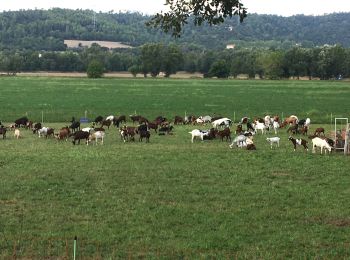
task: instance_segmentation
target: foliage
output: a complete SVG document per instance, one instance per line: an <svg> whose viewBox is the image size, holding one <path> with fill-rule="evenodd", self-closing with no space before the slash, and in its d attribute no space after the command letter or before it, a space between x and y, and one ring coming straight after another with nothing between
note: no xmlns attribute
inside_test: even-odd
<svg viewBox="0 0 350 260"><path fill-rule="evenodd" d="M230 70L229 66L225 60L219 60L215 62L211 65L211 67L209 71L209 75L210 77L227 78L230 74Z"/></svg>
<svg viewBox="0 0 350 260"><path fill-rule="evenodd" d="M176 74L177 71L181 68L182 68L183 60L183 55L182 51L178 46L174 45L170 45L163 48L162 55L160 58L162 59L162 70L165 74L165 77L169 77L172 74Z"/></svg>
<svg viewBox="0 0 350 260"><path fill-rule="evenodd" d="M199 72L207 75L214 62L224 60L230 68L230 76L235 77L240 74L245 74L252 78L257 75L272 79L284 78L317 77L324 79L335 79L340 75L344 78L350 77L350 50L339 45L331 46L324 46L313 49L298 47L286 50L245 49L241 48L230 50L219 50L215 51L203 49L197 46L182 46L173 44L167 45L160 43L150 43L138 48L110 51L97 45L78 51L54 52L20 51L0 51L0 67L2 71L72 71L85 71L92 60L98 60L103 66L107 72L116 71L129 71L129 68L138 68L138 73L143 73L146 77L149 72L155 77L162 71L168 77L178 71Z"/></svg>
<svg viewBox="0 0 350 260"><path fill-rule="evenodd" d="M89 64L87 70L87 76L90 78L101 78L103 76L104 72L104 68L102 63L97 60L92 60Z"/></svg>
<svg viewBox="0 0 350 260"><path fill-rule="evenodd" d="M48 10L25 10L4 12L0 13L0 50L8 49L13 50L58 51L66 50L64 39L89 40L102 40L122 42L136 47L153 42L161 42L166 45L170 43L187 46L194 44L198 46L214 50L225 48L226 44L233 43L239 48L262 48L267 49L272 48L286 50L297 44L307 48L328 44L332 45L339 44L346 47L350 46L348 30L350 26L350 13L337 13L321 16L305 16L301 15L289 17L283 17L272 15L249 14L242 24L236 19L226 19L221 26L210 26L205 23L199 27L194 25L195 17L190 15L188 22L183 28L181 37L175 39L169 35L163 33L159 30L149 28L144 24L152 18L136 13L95 13L97 22L95 27L91 18L94 13L90 10L72 10L55 8Z"/></svg>
<svg viewBox="0 0 350 260"><path fill-rule="evenodd" d="M135 65L131 66L128 70L133 76L134 77L138 76L137 75L140 71L140 70L139 66Z"/></svg>
<svg viewBox="0 0 350 260"><path fill-rule="evenodd" d="M165 32L171 32L174 37L179 37L185 24L187 24L190 17L192 16L194 25L202 25L203 22L206 22L210 25L215 25L223 23L226 18L235 16L235 15L239 16L241 23L247 15L247 12L240 0L211 0L207 1L195 0L187 1L189 0L167 0L166 5L171 9L167 12L163 13L157 13L147 24L148 26L159 27Z"/></svg>
<svg viewBox="0 0 350 260"><path fill-rule="evenodd" d="M151 76L154 77L158 76L161 70L162 66L161 53L163 48L163 44L146 44L141 47L141 56L142 68L144 75L146 75L151 72Z"/></svg>

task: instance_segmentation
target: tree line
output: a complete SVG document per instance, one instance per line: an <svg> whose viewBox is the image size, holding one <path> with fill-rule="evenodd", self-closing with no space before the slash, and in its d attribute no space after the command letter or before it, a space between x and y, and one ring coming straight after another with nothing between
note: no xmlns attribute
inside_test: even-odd
<svg viewBox="0 0 350 260"><path fill-rule="evenodd" d="M64 44L64 39L89 40L104 40L121 42L137 47L150 42L158 42L180 44L195 44L210 49L222 49L229 43L240 41L241 46L253 42L263 45L269 41L274 41L275 46L281 46L281 50L286 47L290 48L297 43L304 47L313 47L326 44L340 44L345 47L350 47L350 36L348 32L350 25L350 13L337 13L321 16L308 16L300 15L289 17L282 17L274 15L263 15L249 14L241 24L237 18L227 19L220 25L210 26L204 22L199 28L192 22L197 18L190 16L188 23L183 28L183 32L179 38L174 38L160 30L148 27L144 24L150 21L152 17L136 13L95 13L91 10L74 10L54 8L49 10L27 10L0 12L0 50L16 50L63 51L68 49ZM95 15L96 23L92 22Z"/></svg>
<svg viewBox="0 0 350 260"><path fill-rule="evenodd" d="M128 71L135 76L139 74L155 77L162 73L167 77L179 71L183 71L191 73L198 72L203 73L205 77L216 77L221 78L236 77L240 74L245 74L250 78L258 77L262 78L273 79L308 77L317 77L323 79L333 79L343 77L350 77L350 49L337 45L329 45L313 48L304 48L297 46L287 50L248 48L217 50L209 50L196 45L181 45L157 43L147 43L138 48L128 49L122 49L111 51L96 44L88 48L84 48L74 51L35 51L29 50L19 51L5 50L0 52L0 70L9 74L15 74L21 71L51 71L74 72L86 72L90 63L99 64L104 72Z"/></svg>

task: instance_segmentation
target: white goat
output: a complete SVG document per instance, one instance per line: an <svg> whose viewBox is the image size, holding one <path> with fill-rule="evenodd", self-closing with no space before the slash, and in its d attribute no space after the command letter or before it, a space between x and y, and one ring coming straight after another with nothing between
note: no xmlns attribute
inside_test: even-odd
<svg viewBox="0 0 350 260"><path fill-rule="evenodd" d="M322 139L318 137L316 137L312 139L312 143L313 147L312 149L312 153L315 153L316 151L316 147L320 147L321 153L321 154L323 153L323 149L326 149L325 152L326 155L326 150L330 151L328 152L330 153L332 149L332 148L327 142L325 139Z"/></svg>
<svg viewBox="0 0 350 260"><path fill-rule="evenodd" d="M273 128L276 135L277 133L277 129L281 128L280 127L280 124L276 121L273 122Z"/></svg>
<svg viewBox="0 0 350 260"><path fill-rule="evenodd" d="M196 129L195 129L190 132L188 133L192 135L191 140L192 144L194 140L197 136L198 137L203 141L204 140L204 136L206 136L210 133L208 131L204 131Z"/></svg>
<svg viewBox="0 0 350 260"><path fill-rule="evenodd" d="M85 128L80 129L82 130L82 131L91 133L94 129L95 128L87 127Z"/></svg>
<svg viewBox="0 0 350 260"><path fill-rule="evenodd" d="M235 145L238 147L244 147L242 146L246 145L246 141L247 137L243 135L240 135L236 137L229 146L231 148L233 148L234 144Z"/></svg>
<svg viewBox="0 0 350 260"><path fill-rule="evenodd" d="M228 127L232 124L232 120L231 120L228 118L223 118L216 120L212 122L212 124L214 128L218 128L220 126Z"/></svg>
<svg viewBox="0 0 350 260"><path fill-rule="evenodd" d="M101 145L103 145L105 134L103 131L98 131L89 135L89 141L87 142L92 142L90 141L95 140L95 143L97 146L99 138L101 141Z"/></svg>
<svg viewBox="0 0 350 260"><path fill-rule="evenodd" d="M41 135L47 135L47 132L49 128L47 127L42 127L42 128L37 130L38 134L38 137L41 138Z"/></svg>
<svg viewBox="0 0 350 260"><path fill-rule="evenodd" d="M270 143L271 147L271 149L273 148L273 144L274 144L278 145L276 146L279 147L280 138L278 137L273 137L269 138L266 138L266 140Z"/></svg>
<svg viewBox="0 0 350 260"><path fill-rule="evenodd" d="M18 138L22 137L19 129L15 129L14 133L14 137L17 139L20 139Z"/></svg>
<svg viewBox="0 0 350 260"><path fill-rule="evenodd" d="M256 132L258 131L256 130L261 130L261 133L264 134L266 129L266 127L264 123L257 122L253 124L253 126Z"/></svg>

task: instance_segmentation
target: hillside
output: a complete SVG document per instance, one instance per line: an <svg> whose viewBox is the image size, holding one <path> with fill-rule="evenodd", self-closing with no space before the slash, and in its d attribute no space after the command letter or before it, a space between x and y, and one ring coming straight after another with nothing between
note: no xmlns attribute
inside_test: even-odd
<svg viewBox="0 0 350 260"><path fill-rule="evenodd" d="M96 26L93 22L93 10L72 10L55 8L50 10L28 10L4 12L0 13L0 49L65 50L64 40L87 40L114 41L133 46L139 46L148 42L175 42L183 44L193 44L208 48L224 48L227 43L238 42L243 45L247 42L258 42L258 46L276 47L281 46L288 47L298 43L308 47L327 44L341 44L345 47L350 47L350 13L337 13L321 16L307 16L301 15L289 17L283 17L272 15L264 15L250 14L241 25L236 18L226 21L223 25L211 27L206 25L198 28L190 24L185 27L184 33L180 39L174 39L167 35L154 29L147 28L144 23L151 18L137 13L96 13Z"/></svg>

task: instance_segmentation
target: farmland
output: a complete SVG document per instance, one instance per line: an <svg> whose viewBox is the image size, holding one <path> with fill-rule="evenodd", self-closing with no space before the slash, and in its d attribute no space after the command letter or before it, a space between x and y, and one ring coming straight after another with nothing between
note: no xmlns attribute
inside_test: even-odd
<svg viewBox="0 0 350 260"><path fill-rule="evenodd" d="M23 138L16 141L9 132L7 140L0 140L0 257L18 256L36 259L51 256L72 256L72 237L78 236L78 257L111 259L132 257L159 258L198 258L212 256L220 258L261 258L265 259L288 258L349 258L350 212L348 205L349 194L349 158L339 154L325 155L306 153L300 149L294 152L284 129L279 135L282 139L281 148L271 150L264 136L255 136L255 142L258 150L253 152L237 149L229 149L227 143L216 140L191 144L188 132L195 126L177 126L173 135L165 136L152 135L150 143L122 143L115 128L108 130L104 146L73 146L70 142L40 139L29 131L22 130ZM326 132L331 131L330 116L349 116L350 87L348 83L333 82L192 80L137 79L112 79L92 80L68 78L0 78L0 119L8 123L27 113L30 120L39 121L43 110L45 124L56 129L66 125L72 116L83 117L86 110L89 116L139 113L149 118L163 115L171 118L177 114L192 113L197 115L214 113L231 117L261 116L266 113L283 115L296 114L301 118L309 116L312 121L311 131L320 126L326 127Z"/></svg>

